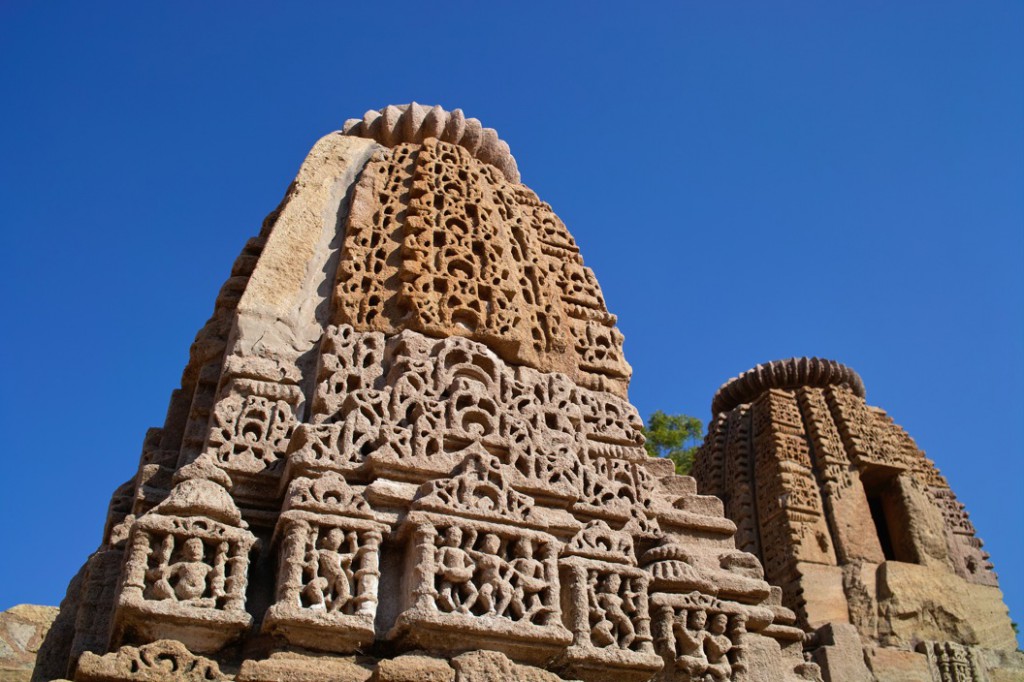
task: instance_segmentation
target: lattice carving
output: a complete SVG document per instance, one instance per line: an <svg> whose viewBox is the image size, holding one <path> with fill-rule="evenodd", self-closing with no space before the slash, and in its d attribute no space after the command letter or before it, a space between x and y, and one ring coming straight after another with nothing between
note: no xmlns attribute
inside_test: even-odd
<svg viewBox="0 0 1024 682"><path fill-rule="evenodd" d="M621 353L622 335L614 328L615 318L608 313L593 273L584 267L575 244L551 209L525 188L510 183L493 167L480 162L463 146L428 137L418 144L396 144L388 156L368 164L352 200L336 294L337 319L358 329L391 332L409 328L434 336L466 336L485 343L505 360L547 371L560 371L587 387L624 394L630 371Z"/></svg>
<svg viewBox="0 0 1024 682"><path fill-rule="evenodd" d="M236 485L235 494L250 499L259 499L276 490L291 436L298 421L297 412L304 398L297 386L272 382L232 378L226 382L221 391L223 395L216 403L213 411L206 450L232 478Z"/></svg>
<svg viewBox="0 0 1024 682"><path fill-rule="evenodd" d="M180 481L166 500L135 521L131 528L116 615L121 630L131 629L152 640L164 638L178 639L195 651L202 653L217 650L249 626L252 617L244 610L248 575L249 553L256 539L245 527L232 500L219 484L202 477Z"/></svg>
<svg viewBox="0 0 1024 682"><path fill-rule="evenodd" d="M504 473L505 469L498 458L488 453L479 446L475 445L470 447L470 452L451 478L432 481L424 485L419 498L414 504L414 508L439 511L476 518L495 519L513 521L525 521L530 517L534 501L528 496L514 490Z"/></svg>

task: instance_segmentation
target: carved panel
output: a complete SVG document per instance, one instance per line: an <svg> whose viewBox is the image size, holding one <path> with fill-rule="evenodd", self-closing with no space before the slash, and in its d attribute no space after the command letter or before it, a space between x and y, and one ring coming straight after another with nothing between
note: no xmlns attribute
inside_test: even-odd
<svg viewBox="0 0 1024 682"><path fill-rule="evenodd" d="M131 527L116 614L115 640L138 637L150 641L163 638L177 639L199 653L215 652L247 628L253 619L245 610L245 602L250 550L257 538L242 526L237 511L224 489L211 481L199 479L180 482L165 501L135 521ZM195 500L203 500L203 506L196 506Z"/></svg>
<svg viewBox="0 0 1024 682"><path fill-rule="evenodd" d="M380 546L389 526L373 521L374 513L362 495L337 474L329 473L317 479L300 478L291 482L275 535L278 557L276 601L267 613L263 627L264 631L282 636L290 643L307 648L338 652L352 652L373 641L378 598Z"/></svg>
<svg viewBox="0 0 1024 682"><path fill-rule="evenodd" d="M478 648L493 648L524 660L546 660L569 644L570 636L561 623L560 588L557 566L558 542L549 534L478 521L459 521L443 516L414 512L406 522L408 542L406 572L408 588L404 595L405 608L398 620L394 634L408 644L436 650L457 651Z"/></svg>
<svg viewBox="0 0 1024 682"><path fill-rule="evenodd" d="M750 607L693 592L685 595L670 595L658 593L652 596L653 637L656 649L664 659L667 670L674 670L676 676L668 678L699 682L749 679L745 675L749 666L747 647L753 632L761 631L772 621L772 612L762 607Z"/></svg>
<svg viewBox="0 0 1024 682"><path fill-rule="evenodd" d="M662 667L662 660L655 654L651 636L648 609L648 587L651 577L645 572L629 566L575 556L559 561L563 585L562 598L566 621L573 635L573 641L565 655L565 668L571 676L586 679L607 679L611 673L618 679L645 680Z"/></svg>
<svg viewBox="0 0 1024 682"><path fill-rule="evenodd" d="M499 170L476 159L464 146L429 138L421 144L397 144L381 158L368 164L353 196L336 292L337 321L353 325L356 329L389 332L412 329L434 336L466 336L485 343L505 360L547 371L562 371L583 385L624 395L630 371L621 353L622 337L614 325L592 272L583 266L576 245L557 216L529 190L508 181Z"/></svg>

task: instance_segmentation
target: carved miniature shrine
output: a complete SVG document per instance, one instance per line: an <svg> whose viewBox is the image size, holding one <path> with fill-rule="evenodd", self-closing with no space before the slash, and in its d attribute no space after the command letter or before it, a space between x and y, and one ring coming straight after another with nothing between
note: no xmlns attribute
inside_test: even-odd
<svg viewBox="0 0 1024 682"><path fill-rule="evenodd" d="M671 462L646 456L638 413L625 397L631 372L622 354L622 335L572 237L550 207L522 184L507 144L473 118L416 104L374 111L316 142L281 204L246 245L196 341L163 426L147 432L137 473L114 493L101 545L75 577L38 659L34 680L151 680L322 681L506 680L663 681L820 680L831 659L804 652L833 646L821 624L851 622L865 642L906 646L921 639L921 660L973 659L975 643L1010 644L1000 622L976 633L978 642L938 625L926 633L893 625L909 602L886 596L916 570L933 571L1001 607L992 574L968 521L943 481L900 429L862 401L863 390L851 372L824 373L799 386L723 389L697 478L676 476ZM888 518L890 537L866 536L878 504ZM897 527L898 513L921 520Z"/></svg>

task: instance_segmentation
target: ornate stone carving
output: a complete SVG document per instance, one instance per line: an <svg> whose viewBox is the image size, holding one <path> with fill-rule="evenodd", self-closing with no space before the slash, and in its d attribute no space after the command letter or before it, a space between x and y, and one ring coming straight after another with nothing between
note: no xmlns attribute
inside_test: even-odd
<svg viewBox="0 0 1024 682"><path fill-rule="evenodd" d="M655 646L665 661L666 669L675 671L676 677L667 678L700 681L742 680L749 667L746 652L752 633L764 629L772 620L771 612L761 607L751 607L720 600L695 592L680 595L657 594L652 597Z"/></svg>
<svg viewBox="0 0 1024 682"><path fill-rule="evenodd" d="M369 163L354 197L346 231L345 258L340 269L337 292L338 320L359 329L391 333L410 328L434 336L466 336L485 343L505 360L547 371L558 371L591 388L623 394L630 371L621 354L622 335L614 329L615 318L608 313L592 273L583 266L574 241L549 207L520 185L512 184L491 166L479 162L465 147L428 137L421 143L396 144L388 157Z"/></svg>
<svg viewBox="0 0 1024 682"><path fill-rule="evenodd" d="M137 647L123 646L116 652L101 656L91 653L83 654L75 675L76 682L111 682L123 680L127 682L164 682L171 679L187 682L210 682L227 681L233 679L222 673L216 661L192 654L182 643L174 640L164 639Z"/></svg>
<svg viewBox="0 0 1024 682"><path fill-rule="evenodd" d="M563 587L563 600L566 622L573 635L572 645L564 653L564 666L568 674L587 680L647 679L662 667L662 660L655 654L651 639L648 609L648 586L651 578L646 572L635 568L631 539L626 534L613 531L603 522L595 521L580 530L563 550L565 556L559 563Z"/></svg>
<svg viewBox="0 0 1024 682"><path fill-rule="evenodd" d="M207 473L195 466L179 471L179 480L168 498L134 522L131 528L115 618L115 639L177 639L198 653L215 652L247 629L253 618L244 610L250 550L256 539L245 527L238 511L223 485L225 477L218 481L197 476Z"/></svg>
<svg viewBox="0 0 1024 682"><path fill-rule="evenodd" d="M828 621L853 622L865 638L888 642L889 630L907 631L900 623L909 616L894 605L915 601L910 583L882 587L877 576L904 575L900 570L880 570L890 564L929 567L917 573L923 592L934 582L949 579L929 572L961 576L963 588L997 585L987 558L963 509L941 475L910 438L883 410L866 405L862 380L852 370L832 361L796 359L762 365L725 384L712 403L716 416L693 471L702 490L723 496L726 514L737 523L737 544L761 557L769 581L782 587L784 604L798 614L800 624L808 629ZM937 632L922 624L921 637L933 637L939 631L956 640L959 627L954 618L942 618ZM650 566L656 574L684 564L656 562ZM979 604L998 599L995 593L978 593ZM891 590L910 590L901 596Z"/></svg>
<svg viewBox="0 0 1024 682"><path fill-rule="evenodd" d="M939 682L983 682L988 679L974 649L952 642L919 642L916 650L926 656L932 673Z"/></svg>
<svg viewBox="0 0 1024 682"><path fill-rule="evenodd" d="M525 661L544 661L556 654L568 644L570 636L561 623L560 590L557 566L558 542L548 534L479 521L461 521L416 511L406 522L408 542L406 571L409 578L409 589L403 596L404 607L392 634L408 645L447 651L463 651L475 648L492 648Z"/></svg>
<svg viewBox="0 0 1024 682"><path fill-rule="evenodd" d="M612 681L821 680L817 666L802 659L805 639L823 605L840 604L822 620L853 619L863 635L899 644L924 639L970 640L973 613L996 613L995 579L969 519L936 469L883 411L865 405L858 375L837 363L808 358L764 365L722 387L695 478L676 476L671 462L646 456L640 416L625 396L631 371L622 354L623 337L571 235L549 206L521 184L508 148L472 118L416 104L374 112L317 142L284 199L240 256L193 351L162 427L147 433L137 473L113 495L101 547L71 587L47 654L46 673L91 680L224 679L221 667L241 682L277 680L455 678ZM919 607L900 586L940 570L968 594L956 606L957 636L911 631ZM872 512L895 513L911 509L889 549L909 549L900 561L884 561ZM989 637L1007 649L1013 632L984 616ZM872 608L892 619L863 617Z"/></svg>
<svg viewBox="0 0 1024 682"><path fill-rule="evenodd" d="M373 521L374 513L363 497L338 474L329 473L317 479L299 478L291 482L275 536L280 545L275 604L268 611L263 624L264 631L282 636L292 644L315 649L342 652L353 651L373 641L378 598L380 549L383 536L389 529L387 525Z"/></svg>
<svg viewBox="0 0 1024 682"><path fill-rule="evenodd" d="M790 389L801 387L821 387L834 385L847 387L857 396L863 398L865 394L864 384L858 374L851 369L835 361L819 358L802 357L762 364L729 380L719 388L712 402L712 413L717 414L729 411L741 404L752 402L755 398L769 388Z"/></svg>

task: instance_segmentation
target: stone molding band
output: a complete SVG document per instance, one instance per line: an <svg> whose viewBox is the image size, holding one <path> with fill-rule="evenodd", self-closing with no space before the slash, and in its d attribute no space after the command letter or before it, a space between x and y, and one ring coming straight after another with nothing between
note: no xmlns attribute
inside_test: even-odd
<svg viewBox="0 0 1024 682"><path fill-rule="evenodd" d="M825 387L831 385L846 385L859 397L864 398L866 394L862 379L854 370L836 361L814 357L803 357L774 361L761 364L725 382L717 391L712 402L712 414L717 415L754 400L763 392L772 388L789 389L805 386L810 387Z"/></svg>

